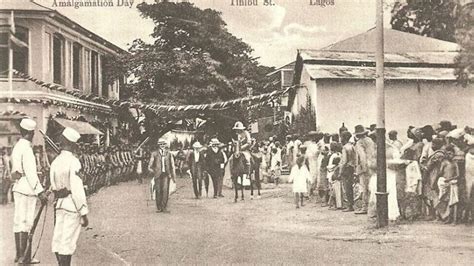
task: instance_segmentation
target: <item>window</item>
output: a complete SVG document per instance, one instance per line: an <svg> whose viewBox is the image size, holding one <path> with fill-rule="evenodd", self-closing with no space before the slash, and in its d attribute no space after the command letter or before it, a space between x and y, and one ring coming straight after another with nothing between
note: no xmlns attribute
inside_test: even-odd
<svg viewBox="0 0 474 266"><path fill-rule="evenodd" d="M63 83L63 74L64 43L64 38L62 35L58 34L54 34L53 41L53 79L54 83L61 84Z"/></svg>
<svg viewBox="0 0 474 266"><path fill-rule="evenodd" d="M98 74L98 53L93 51L91 53L90 66L91 64L90 70L91 86L91 90L92 94L97 95L99 95L99 88L98 83L99 85Z"/></svg>
<svg viewBox="0 0 474 266"><path fill-rule="evenodd" d="M73 87L77 89L81 89L81 63L82 47L79 43L74 43L73 46L73 66L72 64L73 70Z"/></svg>
<svg viewBox="0 0 474 266"><path fill-rule="evenodd" d="M20 26L16 26L16 30L15 37L26 45L26 47L20 46L13 44L13 69L14 69L23 73L28 74L28 55L29 51L28 42L28 29ZM0 76L4 77L8 76L9 64L9 27L0 27Z"/></svg>
<svg viewBox="0 0 474 266"><path fill-rule="evenodd" d="M107 62L107 57L101 57L101 69L102 73L101 77L102 81L102 96L107 99L108 97L109 99L109 87L107 81L107 76L105 71Z"/></svg>

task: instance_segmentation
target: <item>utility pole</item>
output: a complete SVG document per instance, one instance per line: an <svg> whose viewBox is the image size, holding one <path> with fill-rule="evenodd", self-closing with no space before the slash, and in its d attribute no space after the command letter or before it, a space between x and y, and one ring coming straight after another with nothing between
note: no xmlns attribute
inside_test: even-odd
<svg viewBox="0 0 474 266"><path fill-rule="evenodd" d="M377 190L376 194L377 226L379 228L384 227L388 225L388 195L386 185L386 163L385 124L384 71L384 39L383 16L383 0L376 0L376 61L376 87L377 125L376 129L377 151Z"/></svg>

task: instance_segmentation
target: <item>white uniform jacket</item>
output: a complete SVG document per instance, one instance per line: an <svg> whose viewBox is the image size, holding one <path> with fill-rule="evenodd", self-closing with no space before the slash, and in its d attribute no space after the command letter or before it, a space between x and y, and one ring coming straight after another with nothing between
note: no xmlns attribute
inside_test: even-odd
<svg viewBox="0 0 474 266"><path fill-rule="evenodd" d="M77 213L82 216L87 214L89 212L82 180L80 178L77 174L81 168L80 162L71 152L63 150L57 158L51 164L50 172L51 190L59 190L65 188L72 192L66 197L57 199L56 207L57 211L61 209L70 212Z"/></svg>
<svg viewBox="0 0 474 266"><path fill-rule="evenodd" d="M27 196L35 196L41 193L44 189L39 180L37 173L37 169L35 157L31 145L31 141L21 138L15 145L12 151L11 159L12 165L11 173L17 172L21 174L21 178L16 182L13 188L13 191Z"/></svg>

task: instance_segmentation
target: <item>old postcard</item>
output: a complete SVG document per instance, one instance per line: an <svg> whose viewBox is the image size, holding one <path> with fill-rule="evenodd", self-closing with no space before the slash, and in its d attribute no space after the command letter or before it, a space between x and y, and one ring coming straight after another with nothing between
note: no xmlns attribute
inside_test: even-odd
<svg viewBox="0 0 474 266"><path fill-rule="evenodd" d="M200 265L234 264L293 265L339 264L472 264L474 251L472 232L474 204L474 83L474 3L470 0L0 0L0 264L93 265L158 265L169 264Z"/></svg>

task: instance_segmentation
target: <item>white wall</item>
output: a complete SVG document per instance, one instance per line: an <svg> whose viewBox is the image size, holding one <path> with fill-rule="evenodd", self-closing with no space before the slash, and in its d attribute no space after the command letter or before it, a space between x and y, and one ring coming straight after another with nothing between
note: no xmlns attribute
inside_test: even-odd
<svg viewBox="0 0 474 266"><path fill-rule="evenodd" d="M468 125L474 125L474 86L463 87L452 81L441 82L415 81L387 81L385 85L386 117L386 130L396 129L403 138L408 125L421 126L428 124L433 124L442 120L449 120L461 127ZM343 121L351 132L358 123L367 126L376 122L376 114L375 83L369 81L347 80L318 80L313 82L317 83L317 120L321 130L325 132L337 132Z"/></svg>

